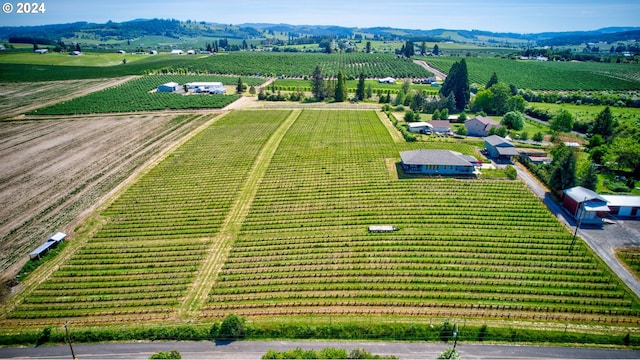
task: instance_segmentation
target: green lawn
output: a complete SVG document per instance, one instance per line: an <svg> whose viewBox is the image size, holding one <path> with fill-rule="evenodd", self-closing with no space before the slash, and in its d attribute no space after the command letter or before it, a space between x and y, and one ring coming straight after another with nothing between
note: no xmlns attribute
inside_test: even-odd
<svg viewBox="0 0 640 360"><path fill-rule="evenodd" d="M587 122L593 122L599 113L603 111L606 106L602 105L586 105L564 104L536 103L531 102L528 104L532 107L544 109L548 110L554 113L561 109L564 109L572 113L576 120ZM612 114L621 122L636 122L640 121L640 108L620 107L610 107Z"/></svg>

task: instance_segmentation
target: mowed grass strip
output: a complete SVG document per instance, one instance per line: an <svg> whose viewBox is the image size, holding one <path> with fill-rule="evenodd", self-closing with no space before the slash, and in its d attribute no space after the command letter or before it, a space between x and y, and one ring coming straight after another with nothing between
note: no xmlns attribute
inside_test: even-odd
<svg viewBox="0 0 640 360"><path fill-rule="evenodd" d="M8 319L28 319L51 323L55 319L74 319L75 323L92 322L115 322L122 318L138 314L148 319L165 319L174 315L202 263L241 186L245 181L257 155L271 135L288 115L288 111L256 111L252 112L233 112L218 120L172 153L124 193L102 213L105 224L70 260L61 266L49 279L30 294L8 315Z"/></svg>
<svg viewBox="0 0 640 360"><path fill-rule="evenodd" d="M217 317L232 312L247 315L308 314L410 314L427 316L450 315L473 317L560 320L580 322L638 322L638 302L581 242L570 252L571 236L520 181L434 178L391 180L384 159L399 158L398 151L418 146L414 144L395 144L374 112L324 111L304 111L283 139L264 178L240 233L212 291L203 315ZM400 228L398 232L373 234L367 231L369 225L390 224ZM443 142L465 152L471 149Z"/></svg>

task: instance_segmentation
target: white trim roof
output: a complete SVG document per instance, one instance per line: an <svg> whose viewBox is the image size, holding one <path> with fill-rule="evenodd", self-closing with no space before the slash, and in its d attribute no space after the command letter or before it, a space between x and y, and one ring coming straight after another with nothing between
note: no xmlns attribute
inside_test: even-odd
<svg viewBox="0 0 640 360"><path fill-rule="evenodd" d="M607 201L609 206L640 207L640 196L626 195L600 195Z"/></svg>
<svg viewBox="0 0 640 360"><path fill-rule="evenodd" d="M608 201L603 197L591 190L580 186L576 186L571 188L563 190L564 194L578 203L581 203L587 201L598 200L607 203Z"/></svg>

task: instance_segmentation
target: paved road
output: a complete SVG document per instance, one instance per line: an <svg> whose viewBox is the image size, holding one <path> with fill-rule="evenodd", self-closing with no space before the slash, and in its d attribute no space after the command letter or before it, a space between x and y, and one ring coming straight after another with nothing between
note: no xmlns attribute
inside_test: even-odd
<svg viewBox="0 0 640 360"><path fill-rule="evenodd" d="M73 346L77 359L148 359L151 354L161 351L178 350L184 359L194 359L257 360L270 349L281 351L298 347L317 350L328 347L348 349L361 348L378 355L394 355L404 360L436 359L439 353L451 346L443 343L364 342L287 341L244 341L224 344L218 344L211 342L154 342L114 344L80 344ZM640 359L640 351L601 349L495 345L472 345L459 343L457 349L464 360L479 359ZM0 349L0 358L35 359L71 359L69 346L44 346L36 348L8 348Z"/></svg>
<svg viewBox="0 0 640 360"><path fill-rule="evenodd" d="M447 75L443 72L430 66L426 61L422 60L414 60L413 62L431 72L442 79L446 79Z"/></svg>
<svg viewBox="0 0 640 360"><path fill-rule="evenodd" d="M626 246L640 246L640 224L636 221L632 220L627 223L620 221L610 224L606 224L602 227L581 227L577 233L605 262L638 297L640 297L640 283L636 277L624 266L619 261L615 255L615 249ZM520 164L516 164L516 168L518 173L518 177L524 181L536 196L542 200L548 208L559 220L573 231L576 225L575 219L566 212L553 198L546 187L542 184Z"/></svg>

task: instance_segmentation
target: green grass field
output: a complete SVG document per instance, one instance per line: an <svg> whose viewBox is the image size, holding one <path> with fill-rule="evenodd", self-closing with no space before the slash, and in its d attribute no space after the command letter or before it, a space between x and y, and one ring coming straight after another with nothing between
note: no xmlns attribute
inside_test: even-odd
<svg viewBox="0 0 640 360"><path fill-rule="evenodd" d="M529 103L529 106L548 110L553 113L554 113L561 109L564 109L570 112L576 120L590 123L594 121L599 113L603 111L606 106L594 105L557 104L543 103ZM640 108L618 107L611 106L610 109L614 117L618 119L621 122L638 122L640 119Z"/></svg>
<svg viewBox="0 0 640 360"><path fill-rule="evenodd" d="M161 162L94 219L95 233L87 239L88 243L23 300L1 323L7 329L73 319L74 324L145 322L205 321L232 313L255 317L290 315L359 315L364 322L367 316L455 317L484 320L555 321L584 324L636 324L640 319L640 303L580 240L570 252L571 235L520 181L435 178L398 179L390 174L396 170L400 150L423 148L445 148L473 155L474 147L463 143L395 143L375 111L297 111L234 111L223 117ZM368 233L368 225L391 224L401 228L396 233Z"/></svg>
<svg viewBox="0 0 640 360"><path fill-rule="evenodd" d="M486 84L493 72L497 74L499 81L515 85L519 88L537 90L637 90L640 86L640 64L621 64L582 62L546 62L513 60L497 58L475 57L466 57L470 83ZM462 58L456 57L424 57L429 64L446 73L450 70L452 64Z"/></svg>

